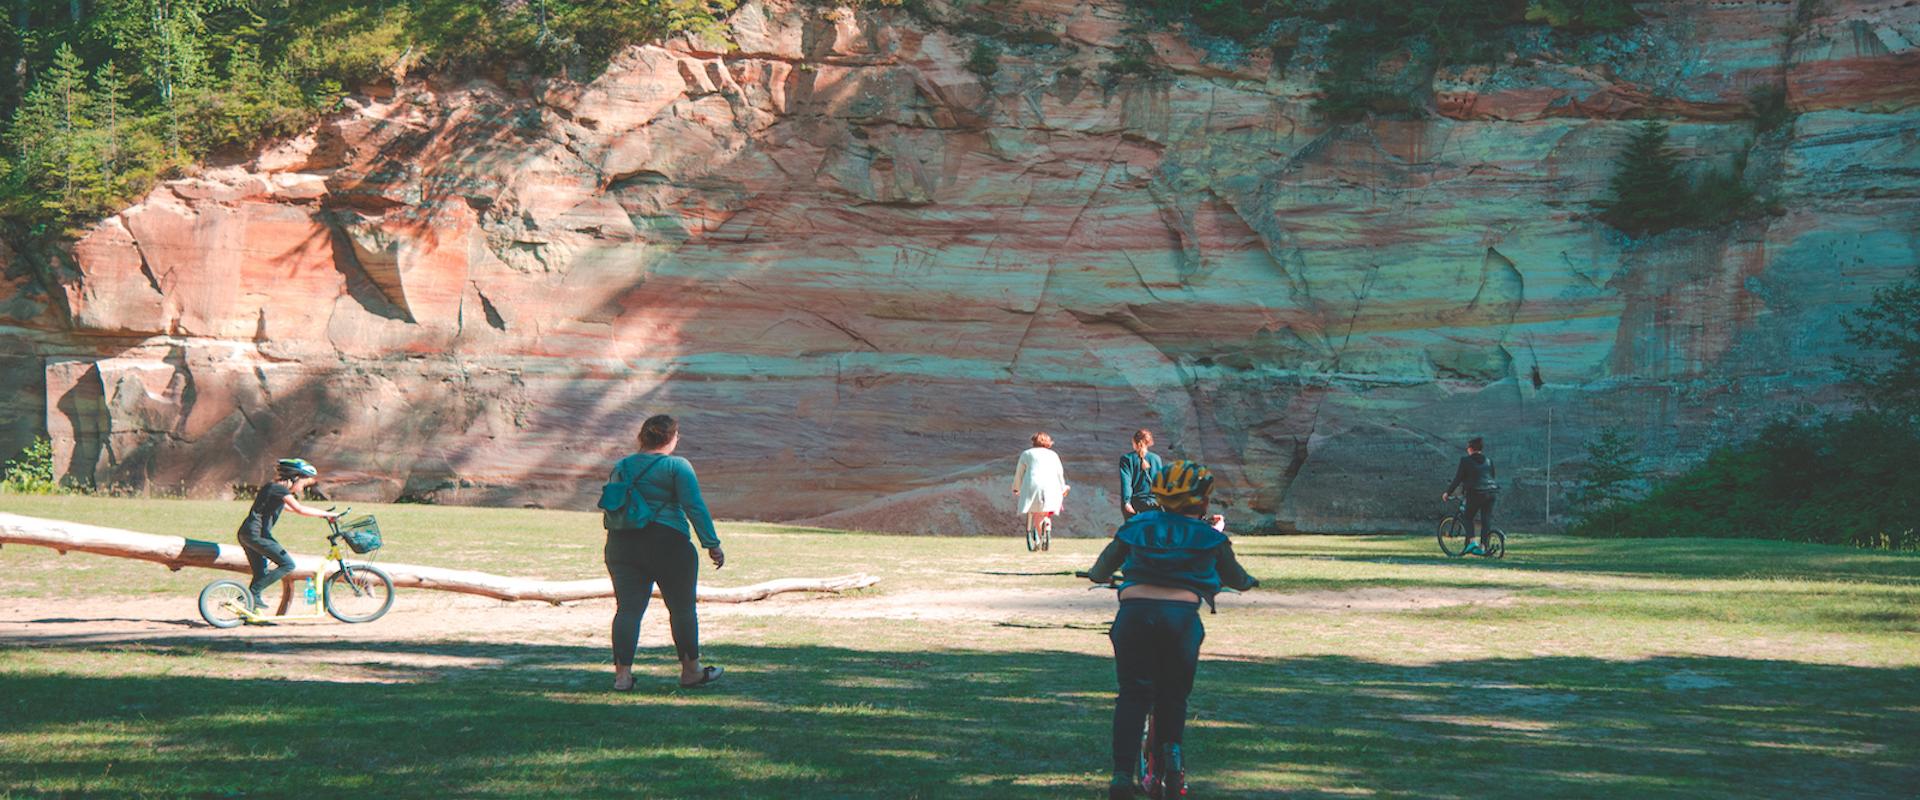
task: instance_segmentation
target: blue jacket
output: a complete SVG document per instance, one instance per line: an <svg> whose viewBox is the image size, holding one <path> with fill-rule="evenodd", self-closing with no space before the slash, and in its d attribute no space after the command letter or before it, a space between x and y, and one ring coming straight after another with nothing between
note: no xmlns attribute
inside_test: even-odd
<svg viewBox="0 0 1920 800"><path fill-rule="evenodd" d="M1132 505L1136 512L1159 506L1150 489L1153 479L1163 468L1163 462L1157 454L1149 452L1143 461L1137 453L1129 452L1121 457L1119 464L1120 494L1123 502Z"/></svg>
<svg viewBox="0 0 1920 800"><path fill-rule="evenodd" d="M1235 558L1229 538L1203 520L1167 511L1154 510L1137 514L1121 526L1088 573L1090 580L1103 583L1111 580L1117 568L1123 578L1122 589L1138 583L1189 589L1210 601L1224 587L1242 591L1257 586L1258 581L1247 574Z"/></svg>

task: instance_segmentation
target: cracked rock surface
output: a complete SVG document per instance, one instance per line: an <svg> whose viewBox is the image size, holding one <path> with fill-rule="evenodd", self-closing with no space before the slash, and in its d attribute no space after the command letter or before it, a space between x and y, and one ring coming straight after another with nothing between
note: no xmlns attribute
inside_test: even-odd
<svg viewBox="0 0 1920 800"><path fill-rule="evenodd" d="M907 16L752 0L730 20L733 50L685 39L628 49L591 83L434 78L350 97L346 111L250 161L167 183L64 248L0 255L0 444L10 451L45 429L66 474L99 483L214 496L262 480L274 457L298 453L321 464L336 496L584 508L646 415L674 413L718 515L882 530L1013 533L1011 467L1033 430L1052 432L1074 486L1059 534L1104 535L1118 519L1114 467L1133 428L1154 428L1165 452L1204 460L1221 474L1223 509L1241 529L1340 531L1425 528L1465 437L1484 434L1508 488L1498 511L1504 528L1538 529L1577 471L1581 443L1607 425L1638 435L1654 469L1675 469L1788 409L1841 407L1830 357L1847 349L1839 320L1920 258L1920 6L1833 0L1807 25L1794 24L1794 3L1643 2L1647 23L1627 35L1551 45L1499 66L1447 67L1434 77L1430 117L1337 124L1315 117L1312 37L1278 64L1268 52L1223 59L1172 30L1149 34L1154 74L1118 77L1102 70L1131 38L1119 1L1009 0L1009 17L1053 33L1059 44L1008 47L989 81L963 68L975 38ZM1590 218L1620 142L1647 116L1671 119L1675 147L1706 164L1746 155L1750 183L1781 200L1778 215L1631 241ZM1755 86L1782 86L1797 117L1780 131L1756 132L1745 106Z"/></svg>

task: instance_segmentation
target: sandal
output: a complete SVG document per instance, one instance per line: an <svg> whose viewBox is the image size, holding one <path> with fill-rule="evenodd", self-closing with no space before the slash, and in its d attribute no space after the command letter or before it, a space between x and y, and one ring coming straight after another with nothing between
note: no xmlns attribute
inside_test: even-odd
<svg viewBox="0 0 1920 800"><path fill-rule="evenodd" d="M632 675L628 675L623 685L623 683L620 678L616 677L613 684L613 690L619 692L631 691L635 686L637 681Z"/></svg>
<svg viewBox="0 0 1920 800"><path fill-rule="evenodd" d="M722 675L724 671L721 667L715 666L703 666L701 673L701 679L691 683L683 682L680 684L681 688L697 688L714 682Z"/></svg>

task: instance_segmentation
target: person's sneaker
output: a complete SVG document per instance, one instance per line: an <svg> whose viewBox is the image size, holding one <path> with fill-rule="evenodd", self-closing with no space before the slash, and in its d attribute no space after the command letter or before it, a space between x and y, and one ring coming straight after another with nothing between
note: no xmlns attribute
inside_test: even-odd
<svg viewBox="0 0 1920 800"><path fill-rule="evenodd" d="M1469 542L1464 549L1463 553L1469 555L1482 555L1485 553L1476 542Z"/></svg>
<svg viewBox="0 0 1920 800"><path fill-rule="evenodd" d="M1138 782L1134 778L1117 776L1111 779L1108 790L1108 800L1133 800L1141 794Z"/></svg>

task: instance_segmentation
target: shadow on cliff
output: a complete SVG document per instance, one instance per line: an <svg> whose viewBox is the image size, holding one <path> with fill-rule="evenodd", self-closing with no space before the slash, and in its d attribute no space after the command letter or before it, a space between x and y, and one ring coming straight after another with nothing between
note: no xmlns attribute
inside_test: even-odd
<svg viewBox="0 0 1920 800"><path fill-rule="evenodd" d="M850 649L826 646L715 646L708 655L730 668L723 682L705 691L674 690L663 652L643 652L640 688L631 694L608 693L602 648L489 643L178 638L116 646L39 644L40 658L110 657L132 669L156 665L175 674L78 674L16 669L0 677L11 707L0 728L16 745L0 754L0 790L66 787L192 795L356 787L389 796L1030 797L1092 796L1104 784L1112 684L1110 658L1066 652ZM1895 796L1919 782L1920 670L1706 657L1489 659L1411 666L1338 656L1204 662L1187 742L1195 791L1210 796L1334 797L1360 792L1415 796ZM266 680L192 676L231 659L287 674ZM106 731L113 733L84 749L53 744Z"/></svg>

